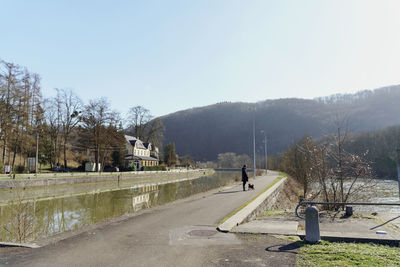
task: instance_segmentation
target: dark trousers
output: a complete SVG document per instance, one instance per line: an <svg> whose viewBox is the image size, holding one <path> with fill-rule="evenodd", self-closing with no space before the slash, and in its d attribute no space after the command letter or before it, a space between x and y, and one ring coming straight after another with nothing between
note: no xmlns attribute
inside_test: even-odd
<svg viewBox="0 0 400 267"><path fill-rule="evenodd" d="M243 181L243 191L245 191L245 185L247 181Z"/></svg>

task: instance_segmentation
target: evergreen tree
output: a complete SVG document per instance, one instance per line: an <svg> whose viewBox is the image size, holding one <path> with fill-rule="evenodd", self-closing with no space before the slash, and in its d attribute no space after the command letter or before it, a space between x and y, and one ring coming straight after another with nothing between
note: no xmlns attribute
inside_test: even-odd
<svg viewBox="0 0 400 267"><path fill-rule="evenodd" d="M171 142L166 145L164 149L164 161L168 166L172 166L176 165L177 161L177 157L175 147L175 143Z"/></svg>

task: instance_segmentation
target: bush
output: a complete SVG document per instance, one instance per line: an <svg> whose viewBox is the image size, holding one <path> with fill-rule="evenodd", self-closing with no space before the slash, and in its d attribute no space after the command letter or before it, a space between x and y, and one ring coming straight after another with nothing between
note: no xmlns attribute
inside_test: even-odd
<svg viewBox="0 0 400 267"><path fill-rule="evenodd" d="M136 165L133 163L129 163L129 164L125 169L125 171L136 171Z"/></svg>
<svg viewBox="0 0 400 267"><path fill-rule="evenodd" d="M165 171L166 169L166 167L162 165L157 165L159 166L148 166L144 167L144 171Z"/></svg>
<svg viewBox="0 0 400 267"><path fill-rule="evenodd" d="M119 172L119 168L115 166L110 165L106 165L103 170L105 172Z"/></svg>
<svg viewBox="0 0 400 267"><path fill-rule="evenodd" d="M3 173L4 169L2 164L0 162L0 173Z"/></svg>
<svg viewBox="0 0 400 267"><path fill-rule="evenodd" d="M27 168L25 166L21 165L18 165L14 167L14 173L18 173L19 174L23 173L27 173Z"/></svg>

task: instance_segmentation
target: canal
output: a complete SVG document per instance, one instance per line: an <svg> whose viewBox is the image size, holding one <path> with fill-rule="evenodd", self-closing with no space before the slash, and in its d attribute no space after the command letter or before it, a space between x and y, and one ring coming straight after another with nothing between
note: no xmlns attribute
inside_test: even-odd
<svg viewBox="0 0 400 267"><path fill-rule="evenodd" d="M157 183L156 176L153 183L139 184L134 181L125 181L121 183L113 182L107 182L87 184L26 188L0 189L0 241L7 242L29 242L44 237L71 230L78 229L102 221L138 211L144 209L160 205L198 193L229 184L238 179L238 172L212 172L211 174L192 179L180 179L170 182Z"/></svg>

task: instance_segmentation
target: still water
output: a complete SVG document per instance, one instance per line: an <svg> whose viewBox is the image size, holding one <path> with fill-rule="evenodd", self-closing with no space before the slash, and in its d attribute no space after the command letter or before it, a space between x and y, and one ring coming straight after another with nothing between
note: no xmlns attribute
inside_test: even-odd
<svg viewBox="0 0 400 267"><path fill-rule="evenodd" d="M65 231L76 229L108 219L117 217L127 213L131 213L154 206L160 205L198 193L206 191L232 182L238 174L231 172L216 172L212 174L195 179L190 179L161 184L151 183L145 185L129 184L131 182L117 183L102 183L67 186L58 186L29 189L0 190L0 241L11 242L26 242Z"/></svg>

